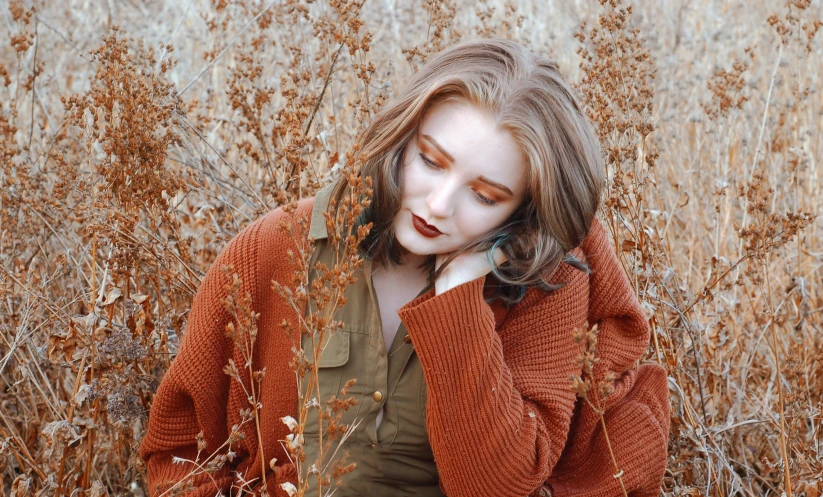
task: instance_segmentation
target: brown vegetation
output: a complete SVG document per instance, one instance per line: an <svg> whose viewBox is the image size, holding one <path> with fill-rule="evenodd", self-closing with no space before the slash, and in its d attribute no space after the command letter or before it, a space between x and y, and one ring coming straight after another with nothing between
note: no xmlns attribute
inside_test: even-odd
<svg viewBox="0 0 823 497"><path fill-rule="evenodd" d="M821 177L821 6L808 0L781 0L770 3L678 0L629 4L616 0L577 2L425 0L419 3L334 0L263 2L257 0L84 2L13 0L1 6L5 27L0 54L0 475L5 495L145 495L144 465L137 455L153 393L176 352L192 299L206 270L229 239L262 213L312 195L335 176L357 171L355 135L429 54L463 37L510 37L557 59L578 89L601 139L608 169L607 194L601 214L653 328L646 361L661 363L669 373L672 407L669 463L662 490L665 495L822 495L821 410L823 406L823 236L820 219ZM358 260L350 249L338 268L328 268L317 287L286 296L297 306L311 295L324 311L311 320L285 327L287 332L311 334L319 342L336 328L330 317ZM227 333L251 354L257 319L228 267L229 299L225 303L237 322ZM258 411L255 390L263 373L248 364L227 364L225 372L249 390L250 403L237 432L254 434ZM348 228L364 203L349 201L339 218L328 218L329 228L348 248L366 233ZM344 393L324 407L326 452L351 428L335 423L337 413L351 405ZM328 487L353 468L343 460L327 466L301 460L301 474L321 478ZM209 472L233 458L231 437L218 453L199 456L200 471ZM585 375L574 382L579 393L598 406L609 385L586 385ZM577 331L590 352L583 364L596 362L596 331ZM299 286L312 247L292 256ZM292 365L311 386L311 366L299 354ZM295 421L292 456L300 461L301 419ZM352 177L352 185L366 193L371 186ZM167 494L184 492L184 483Z"/></svg>

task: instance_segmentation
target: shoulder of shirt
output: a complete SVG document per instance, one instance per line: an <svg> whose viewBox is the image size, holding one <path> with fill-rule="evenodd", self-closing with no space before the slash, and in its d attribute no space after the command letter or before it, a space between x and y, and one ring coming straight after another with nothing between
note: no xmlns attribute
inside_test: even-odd
<svg viewBox="0 0 823 497"><path fill-rule="evenodd" d="M327 232L325 218L323 214L327 209L335 183L333 182L318 191L315 195L311 212L311 222L309 232L309 237L318 240L327 238Z"/></svg>
<svg viewBox="0 0 823 497"><path fill-rule="evenodd" d="M306 236L317 240L327 238L327 233L323 213L327 208L334 184L332 183L319 190L314 197L305 198L297 202L297 207L291 215L283 210L282 206L272 210L263 216L259 221L264 234L271 236L275 232L281 231L281 222L287 222L292 218L303 218L307 217L309 222L309 230Z"/></svg>
<svg viewBox="0 0 823 497"><path fill-rule="evenodd" d="M589 276L587 255L582 246L578 246L567 254L557 267L552 271L546 271L542 277L543 282L547 284L551 287L557 287L557 290L567 286L572 283L577 282L587 281Z"/></svg>

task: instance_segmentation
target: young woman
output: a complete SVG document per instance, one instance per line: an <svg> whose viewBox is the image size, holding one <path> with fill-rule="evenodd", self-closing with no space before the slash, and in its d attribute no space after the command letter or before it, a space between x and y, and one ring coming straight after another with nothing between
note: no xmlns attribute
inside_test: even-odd
<svg viewBox="0 0 823 497"><path fill-rule="evenodd" d="M648 323L596 215L604 176L597 139L556 64L511 41L487 40L456 45L434 56L380 112L361 136L362 175L373 178L373 201L360 220L374 226L360 247L365 261L346 293L348 302L336 316L345 326L329 340L318 367L322 397L334 396L350 377L358 381L348 392L358 400L341 421L361 421L342 447L357 466L336 492L336 496L623 495L656 496L665 469L669 413L667 378L661 367L635 364L648 344ZM279 227L290 215L277 208L245 229L228 244L208 272L194 300L181 349L158 390L141 450L153 496L159 483L178 481L191 471L191 464L173 464L173 457L196 459L199 432L204 455L223 445L249 404L242 387L222 372L230 359L243 360L224 331L231 318L220 303L226 294L222 265L233 264L259 315L254 370L266 369L260 393L260 441L253 423L243 425L244 438L232 444L233 455L219 471L194 477L192 495L227 494L244 481L266 481L270 492L285 496L281 485L297 478L281 443L290 432L280 418L296 415L297 386L289 364L293 347L308 347L283 333L280 322L299 318L272 288L271 282L291 283L293 270L283 255L294 243ZM613 389L600 407L604 417L572 389L570 378L581 375L581 347L573 335L587 323L599 325L594 383L614 378ZM343 178L300 203L294 215L311 219L308 236L317 242L311 263L333 261L323 215L332 196L341 199L348 189ZM308 462L316 456L317 423L310 421L304 434Z"/></svg>

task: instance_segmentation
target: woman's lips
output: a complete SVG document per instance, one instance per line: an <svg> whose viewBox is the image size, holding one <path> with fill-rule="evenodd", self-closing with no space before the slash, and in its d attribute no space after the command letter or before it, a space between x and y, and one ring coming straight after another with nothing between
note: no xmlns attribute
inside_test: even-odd
<svg viewBox="0 0 823 497"><path fill-rule="evenodd" d="M416 230L422 235L429 238L434 238L442 234L436 227L426 224L424 220L413 214L412 213L412 218L413 224Z"/></svg>

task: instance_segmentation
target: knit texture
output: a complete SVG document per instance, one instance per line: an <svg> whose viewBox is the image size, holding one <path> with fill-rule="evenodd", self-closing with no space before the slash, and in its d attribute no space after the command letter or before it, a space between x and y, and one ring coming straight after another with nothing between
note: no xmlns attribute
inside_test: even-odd
<svg viewBox="0 0 823 497"><path fill-rule="evenodd" d="M588 321L599 325L597 377L613 372L618 376L614 391L607 399L605 420L610 441L630 495L658 496L667 456L669 401L665 370L655 365L635 366L648 343L649 326L602 226L596 220L585 242L572 253L591 267L591 276L564 264L551 277L549 282L566 284L550 294L533 287L511 311L483 300L485 278L478 278L436 296L434 288L398 310L423 366L428 392L426 423L443 490L450 496L488 495L513 496L537 495L612 496L622 495L606 445L599 416L571 390L571 377L580 373L577 357L581 350L571 332ZM231 318L222 306L228 280L219 267L232 263L260 316L253 370L266 369L261 392L260 449L254 423L245 423L242 439L232 445L236 456L219 471L193 477L191 496L212 496L239 484L237 475L257 486L264 477L272 495L285 496L279 484L288 481L296 484L296 474L280 442L289 432L279 418L288 415L296 417L296 380L288 365L294 347L299 348L299 337L288 338L280 326L284 319L298 324L298 314L272 289L272 280L291 285L294 271L284 254L298 248L280 225L290 226L302 246L309 234L300 230L293 216L278 208L254 222L229 242L208 271L193 302L181 348L156 393L140 455L146 462L150 495L158 495L157 484L183 480L193 466L172 462L172 456L195 459L197 433L204 432L208 455L221 446L249 404L242 387L222 372L231 357L239 366L244 360L224 331ZM301 200L294 217L309 219L314 199ZM269 469L271 458L276 458L276 472Z"/></svg>

